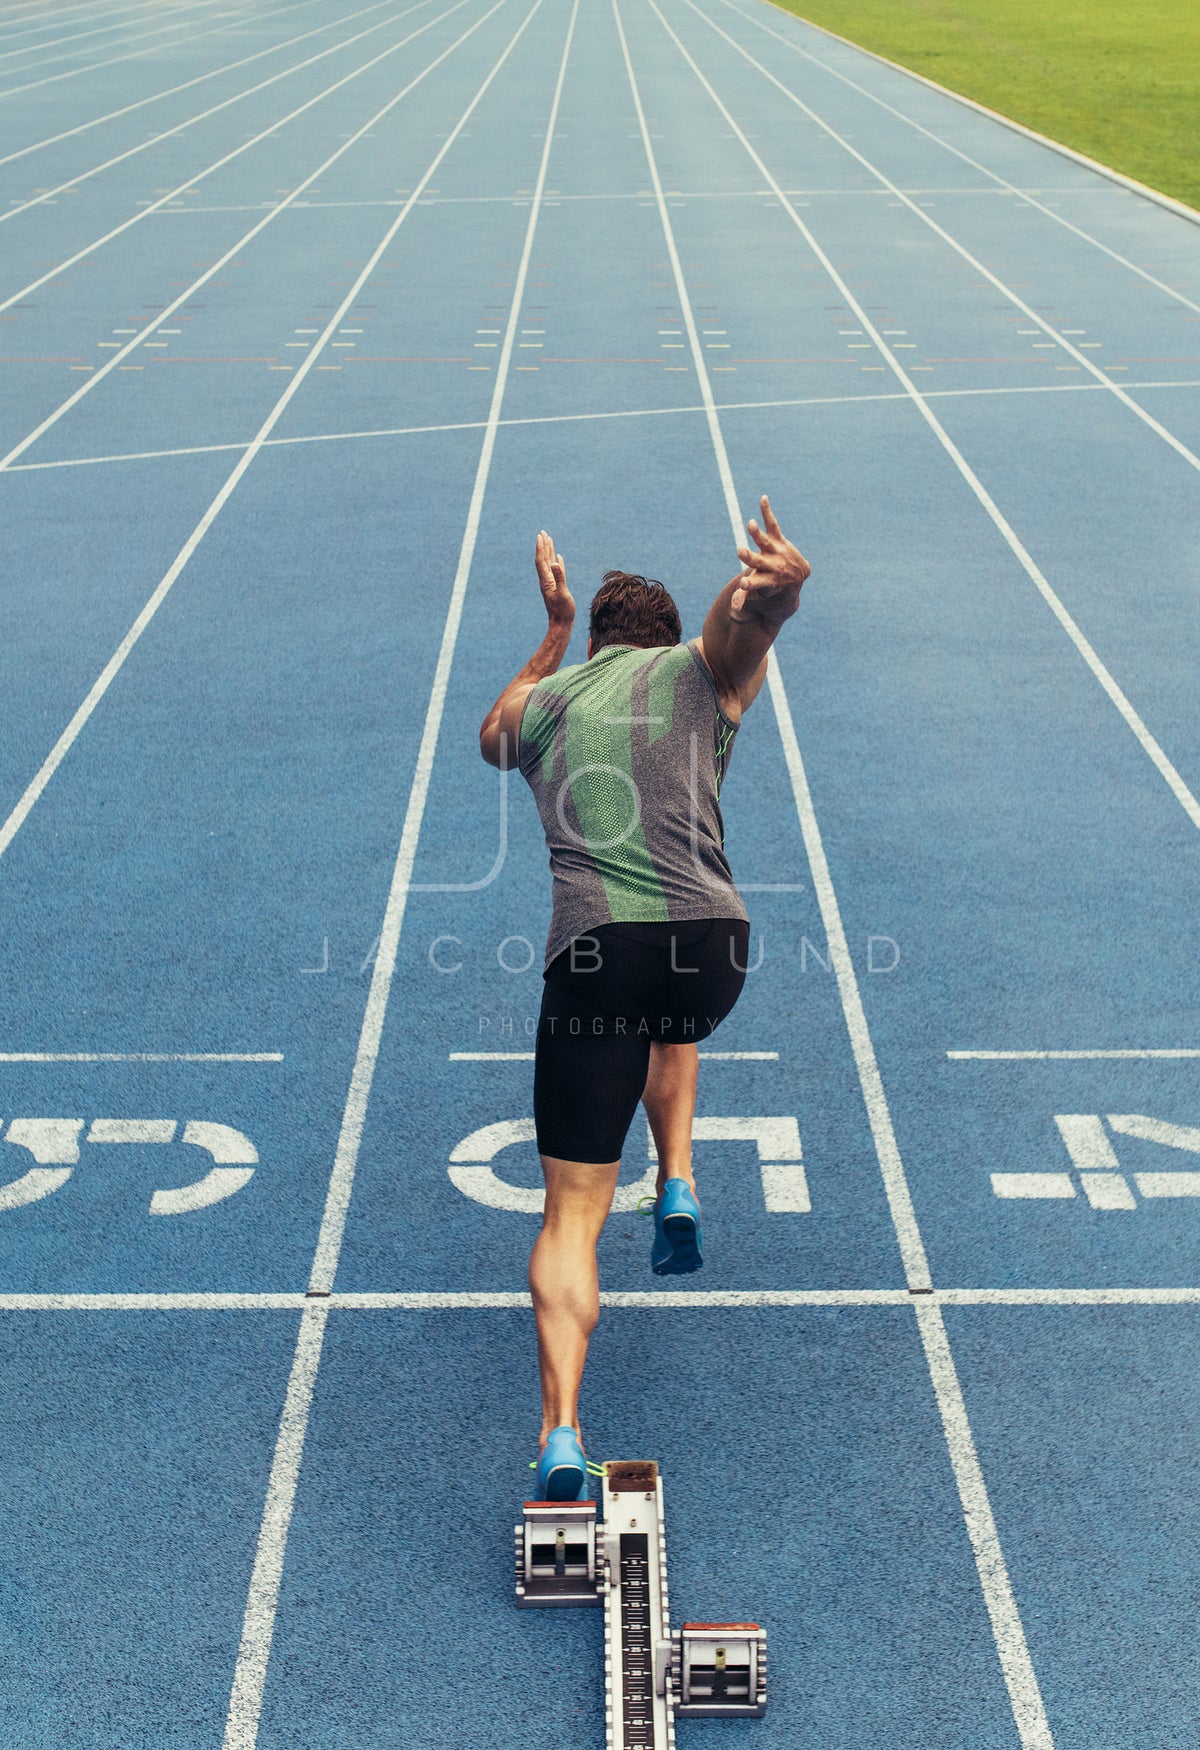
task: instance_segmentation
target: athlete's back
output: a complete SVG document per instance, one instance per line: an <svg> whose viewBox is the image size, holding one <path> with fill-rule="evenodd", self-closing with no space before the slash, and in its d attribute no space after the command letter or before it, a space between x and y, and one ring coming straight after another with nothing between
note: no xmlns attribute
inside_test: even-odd
<svg viewBox="0 0 1200 1750"><path fill-rule="evenodd" d="M609 922L662 922L747 916L724 854L719 794L738 726L721 708L713 679L695 641L651 650L627 645L607 645L585 663L565 668L539 682L529 695L520 722L518 766L534 793L550 853L554 908L547 948L547 965L577 936Z"/></svg>

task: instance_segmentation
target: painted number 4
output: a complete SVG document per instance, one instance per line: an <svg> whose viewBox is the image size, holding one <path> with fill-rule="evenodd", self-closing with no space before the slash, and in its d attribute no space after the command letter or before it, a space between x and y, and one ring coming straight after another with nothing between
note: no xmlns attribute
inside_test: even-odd
<svg viewBox="0 0 1200 1750"><path fill-rule="evenodd" d="M1135 1210L1138 1199L1200 1197L1200 1170L1123 1171L1111 1136L1134 1138L1200 1157L1200 1129L1137 1114L1061 1114L1054 1118L1075 1172L1015 1173L992 1173L993 1194L1004 1199L1063 1199L1076 1197L1076 1181L1093 1208L1114 1211Z"/></svg>

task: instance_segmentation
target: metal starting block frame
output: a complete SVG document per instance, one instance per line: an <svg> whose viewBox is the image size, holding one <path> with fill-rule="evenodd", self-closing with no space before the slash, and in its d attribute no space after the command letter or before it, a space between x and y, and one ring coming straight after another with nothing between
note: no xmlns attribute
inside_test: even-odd
<svg viewBox="0 0 1200 1750"><path fill-rule="evenodd" d="M603 1521L598 1521L595 1501L525 1502L522 1524L515 1528L517 1605L528 1607L603 1605L605 1616L606 1743L609 1750L675 1750L675 1716L756 1717L766 1713L766 1633L757 1623L684 1623L677 1635L670 1632L662 1481L654 1461L612 1461L603 1467Z"/></svg>

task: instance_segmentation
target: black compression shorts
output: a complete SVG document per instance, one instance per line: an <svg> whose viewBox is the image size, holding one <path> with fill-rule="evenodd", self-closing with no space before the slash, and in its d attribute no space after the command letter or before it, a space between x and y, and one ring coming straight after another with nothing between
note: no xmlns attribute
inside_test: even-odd
<svg viewBox="0 0 1200 1750"><path fill-rule="evenodd" d="M574 941L547 968L536 1046L534 1105L539 1152L558 1158L594 1164L617 1160L645 1085L652 1040L676 1044L694 1043L709 1036L735 1005L746 976L749 925L739 918L670 923L618 923L601 926Z"/></svg>

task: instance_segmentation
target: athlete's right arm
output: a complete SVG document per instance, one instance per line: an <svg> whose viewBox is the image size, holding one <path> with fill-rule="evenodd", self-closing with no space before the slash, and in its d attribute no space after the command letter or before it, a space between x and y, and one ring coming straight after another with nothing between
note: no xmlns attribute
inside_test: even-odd
<svg viewBox="0 0 1200 1750"><path fill-rule="evenodd" d="M500 694L480 728L480 750L484 760L504 771L517 765L519 726L527 698L537 683L558 670L569 645L576 607L565 580L565 567L549 535L543 530L537 538L534 560L548 620L547 632L538 650Z"/></svg>
<svg viewBox="0 0 1200 1750"><path fill-rule="evenodd" d="M737 551L744 569L727 584L710 609L703 626L701 650L725 707L735 718L754 701L765 677L768 652L783 624L797 609L800 591L811 570L807 560L783 534L765 495L761 500L763 527L752 519L746 526L759 551L739 547Z"/></svg>

